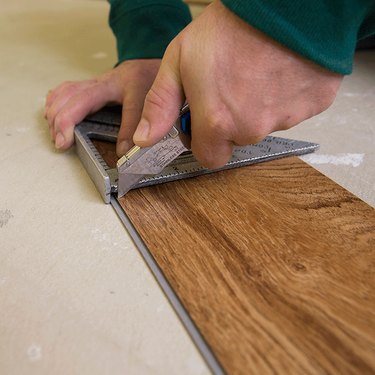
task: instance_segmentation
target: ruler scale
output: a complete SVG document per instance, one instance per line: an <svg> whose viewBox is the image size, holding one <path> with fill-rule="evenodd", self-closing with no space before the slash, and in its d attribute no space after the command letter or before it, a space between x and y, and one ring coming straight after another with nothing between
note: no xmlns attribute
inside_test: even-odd
<svg viewBox="0 0 375 375"><path fill-rule="evenodd" d="M162 172L155 175L147 175L136 184L134 188L138 188L193 177L248 165L293 155L301 155L313 152L319 148L319 144L277 137L268 136L260 143L253 145L234 147L232 158L224 167L212 170L202 167L196 160L190 151L183 153L170 164L165 167ZM94 139L111 142L116 142L118 132L121 122L121 107L108 107L88 117L75 128L75 136L77 153L105 202L110 204L111 196L117 194L118 173L116 168L110 168L96 149L92 141Z"/></svg>

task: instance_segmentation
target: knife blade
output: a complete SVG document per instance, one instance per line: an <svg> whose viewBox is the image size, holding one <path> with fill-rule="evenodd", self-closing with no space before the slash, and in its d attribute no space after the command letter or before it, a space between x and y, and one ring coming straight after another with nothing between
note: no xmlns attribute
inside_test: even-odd
<svg viewBox="0 0 375 375"><path fill-rule="evenodd" d="M118 181L118 198L122 197L136 185L141 179L147 175L154 175L159 173L182 153L188 150L180 138L181 134L190 134L191 130L190 112L187 104L180 110L180 116L172 128L165 137L153 146L142 148L138 146L134 146L122 157L117 161Z"/></svg>

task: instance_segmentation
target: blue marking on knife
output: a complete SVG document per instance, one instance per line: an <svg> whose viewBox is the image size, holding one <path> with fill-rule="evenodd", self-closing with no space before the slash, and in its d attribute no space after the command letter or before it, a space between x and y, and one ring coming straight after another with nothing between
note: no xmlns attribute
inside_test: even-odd
<svg viewBox="0 0 375 375"><path fill-rule="evenodd" d="M191 117L190 110L188 110L188 111L180 115L180 122L181 130L184 134L191 135Z"/></svg>

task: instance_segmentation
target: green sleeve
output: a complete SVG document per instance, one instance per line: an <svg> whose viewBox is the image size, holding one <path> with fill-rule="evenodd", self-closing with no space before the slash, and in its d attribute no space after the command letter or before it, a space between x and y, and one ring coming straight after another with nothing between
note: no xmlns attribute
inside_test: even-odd
<svg viewBox="0 0 375 375"><path fill-rule="evenodd" d="M354 51L358 40L375 33L375 0L369 0L230 0L222 0L223 4L229 9L255 28L261 31L278 42L314 62L328 69L341 74L351 74Z"/></svg>
<svg viewBox="0 0 375 375"><path fill-rule="evenodd" d="M109 0L111 8L110 7L109 23L116 38L119 63L125 60L144 58L161 58L170 41L192 20L188 6L180 0Z"/></svg>

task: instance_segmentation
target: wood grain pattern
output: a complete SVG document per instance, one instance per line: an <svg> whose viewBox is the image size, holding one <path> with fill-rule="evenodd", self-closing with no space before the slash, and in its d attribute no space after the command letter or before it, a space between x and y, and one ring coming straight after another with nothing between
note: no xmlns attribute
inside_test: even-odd
<svg viewBox="0 0 375 375"><path fill-rule="evenodd" d="M316 373L351 374L369 374L375 372L375 210L297 158L293 157L285 159L132 191L119 201L191 316L224 367L229 374L265 374L272 373L305 374Z"/></svg>

